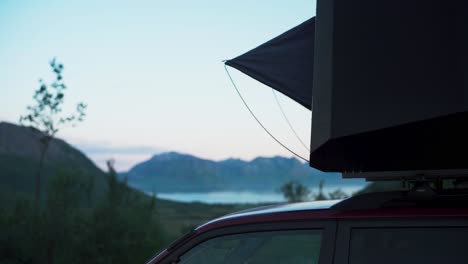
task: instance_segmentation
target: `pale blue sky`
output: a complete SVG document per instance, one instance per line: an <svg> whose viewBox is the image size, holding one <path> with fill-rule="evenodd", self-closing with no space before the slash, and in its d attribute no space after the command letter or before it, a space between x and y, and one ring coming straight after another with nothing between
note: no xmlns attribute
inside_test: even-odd
<svg viewBox="0 0 468 264"><path fill-rule="evenodd" d="M55 56L65 64L64 79L69 88L65 102L69 107L82 100L89 104L87 120L75 128L64 128L58 136L79 147L99 164L104 160L112 157L116 159L118 169L123 170L159 151L178 151L216 160L232 157L250 159L257 156L290 155L266 135L249 115L228 80L221 61L241 54L315 15L315 0L275 1L94 1L37 1L1 0L0 5L0 120L16 122L32 99L33 90L37 88L39 78L50 79L49 60ZM233 76L251 106L268 128L290 147L307 157L307 152L294 137L280 113L270 89L232 69ZM310 112L281 96L285 110L302 138L308 143L310 138Z"/></svg>

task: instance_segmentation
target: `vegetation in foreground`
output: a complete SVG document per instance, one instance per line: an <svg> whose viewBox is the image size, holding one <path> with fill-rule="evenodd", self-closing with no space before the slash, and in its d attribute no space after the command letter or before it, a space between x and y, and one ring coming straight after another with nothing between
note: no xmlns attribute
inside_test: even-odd
<svg viewBox="0 0 468 264"><path fill-rule="evenodd" d="M94 204L92 199L93 193L92 186L85 181L69 172L63 172L52 178L49 182L46 203L37 207L31 197L16 197L14 202L8 206L2 206L0 213L0 224L2 228L0 239L0 262L5 263L84 263L88 262L97 263L141 263L148 259L155 251L163 245L165 239L158 220L156 210L156 199L143 196L127 187L125 183L119 182L114 173L108 176L108 190L102 200Z"/></svg>
<svg viewBox="0 0 468 264"><path fill-rule="evenodd" d="M162 200L146 195L131 188L124 182L118 180L114 171L110 171L105 177L106 181L104 186L93 183L97 178L67 170L61 169L53 176L49 177L44 199L39 207L35 202L33 192L13 191L0 193L0 263L143 263L156 253L185 232L213 218L250 207L255 205L211 205L199 203L181 203Z"/></svg>

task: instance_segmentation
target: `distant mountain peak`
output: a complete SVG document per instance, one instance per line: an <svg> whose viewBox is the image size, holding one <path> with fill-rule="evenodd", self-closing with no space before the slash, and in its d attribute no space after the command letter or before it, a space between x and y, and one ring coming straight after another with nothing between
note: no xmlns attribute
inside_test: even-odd
<svg viewBox="0 0 468 264"><path fill-rule="evenodd" d="M274 156L272 157L258 157L252 160L251 162L254 163L268 163L285 164L298 165L302 164L299 160L293 157Z"/></svg>
<svg viewBox="0 0 468 264"><path fill-rule="evenodd" d="M247 163L247 161L237 158L227 158L229 159L221 160L220 163L222 163L230 165L237 165Z"/></svg>
<svg viewBox="0 0 468 264"><path fill-rule="evenodd" d="M196 157L188 154L185 154L173 151L169 151L171 152L164 152L153 155L153 157L149 160L157 160L162 161L167 160L171 160L190 159L197 159Z"/></svg>
<svg viewBox="0 0 468 264"><path fill-rule="evenodd" d="M338 185L342 182L341 175L334 173L323 173L312 168L295 158L278 156L268 157L258 157L250 161L234 158L218 161L214 161L176 152L166 152L155 155L150 159L136 165L125 174L128 178L130 184L143 190L153 190L159 192L193 192L234 190L273 191L278 189L281 185L290 180L298 180L309 186L318 184L321 179L325 179L327 184Z"/></svg>

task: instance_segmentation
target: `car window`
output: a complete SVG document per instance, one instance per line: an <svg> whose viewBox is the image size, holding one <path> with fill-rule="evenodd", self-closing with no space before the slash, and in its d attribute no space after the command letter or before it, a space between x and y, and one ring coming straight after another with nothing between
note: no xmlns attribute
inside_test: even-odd
<svg viewBox="0 0 468 264"><path fill-rule="evenodd" d="M445 263L456 264L467 263L468 259L468 228L458 228L454 227L446 228L438 227L436 228L364 228L352 229L351 233L349 263L352 264L404 264L415 263L436 264Z"/></svg>
<svg viewBox="0 0 468 264"><path fill-rule="evenodd" d="M303 263L314 264L318 263L321 244L321 230L297 230L291 231L256 232L223 236L211 239L200 244L185 254L180 259L180 263L189 264L236 263L254 264L273 263Z"/></svg>

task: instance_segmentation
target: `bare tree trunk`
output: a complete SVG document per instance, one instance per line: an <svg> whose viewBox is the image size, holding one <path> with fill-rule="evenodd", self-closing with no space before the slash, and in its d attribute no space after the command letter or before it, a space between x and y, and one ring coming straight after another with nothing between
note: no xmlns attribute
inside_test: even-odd
<svg viewBox="0 0 468 264"><path fill-rule="evenodd" d="M40 202L41 181L42 172L45 158L49 145L51 138L44 138L44 142L40 142L43 143L43 144L40 155L39 164L38 169L36 175L35 194L35 200L36 206L39 206Z"/></svg>

